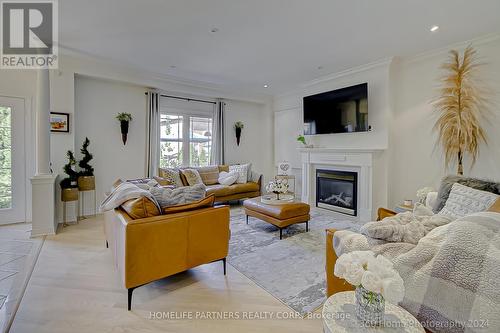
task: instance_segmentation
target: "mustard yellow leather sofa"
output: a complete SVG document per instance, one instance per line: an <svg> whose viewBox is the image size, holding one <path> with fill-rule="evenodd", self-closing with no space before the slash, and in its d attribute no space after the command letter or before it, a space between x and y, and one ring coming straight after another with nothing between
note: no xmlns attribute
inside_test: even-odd
<svg viewBox="0 0 500 333"><path fill-rule="evenodd" d="M257 180L248 182L244 184L223 185L219 184L213 185L207 185L207 196L213 194L215 195L215 202L226 202L230 201L257 197L261 196L261 184L262 178L261 174Z"/></svg>
<svg viewBox="0 0 500 333"><path fill-rule="evenodd" d="M215 202L221 203L231 201L257 197L261 196L262 182L263 175L252 171L251 170L248 182L243 184L237 183L231 185L213 184L206 184L206 196L213 194L215 195ZM217 165L219 171L229 171L229 165ZM189 185L185 177L181 173L181 180L185 187ZM163 177L162 167L159 170L159 176ZM205 167L192 167L192 169L200 170Z"/></svg>
<svg viewBox="0 0 500 333"><path fill-rule="evenodd" d="M139 219L132 219L125 211L120 208L105 213L105 225L106 245L111 249L114 261L124 287L128 290L128 310L131 309L132 294L134 289L148 283L189 269L200 265L217 261L223 261L224 274L226 274L226 257L228 253L228 244L230 236L229 215L229 206L218 206Z"/></svg>

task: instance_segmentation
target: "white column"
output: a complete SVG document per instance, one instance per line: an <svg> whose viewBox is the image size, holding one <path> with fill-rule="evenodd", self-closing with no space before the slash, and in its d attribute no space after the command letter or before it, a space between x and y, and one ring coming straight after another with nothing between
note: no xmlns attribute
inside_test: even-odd
<svg viewBox="0 0 500 333"><path fill-rule="evenodd" d="M36 175L44 175L51 174L50 169L50 90L49 69L42 69L37 72L36 99Z"/></svg>
<svg viewBox="0 0 500 333"><path fill-rule="evenodd" d="M55 234L57 230L57 222L55 218L55 204L56 200L55 196L56 176L51 173L50 168L50 85L49 72L46 68L38 71L37 75L36 90L36 107L35 111L36 129L36 175L31 179L32 187L32 229L31 233L32 237L50 234Z"/></svg>

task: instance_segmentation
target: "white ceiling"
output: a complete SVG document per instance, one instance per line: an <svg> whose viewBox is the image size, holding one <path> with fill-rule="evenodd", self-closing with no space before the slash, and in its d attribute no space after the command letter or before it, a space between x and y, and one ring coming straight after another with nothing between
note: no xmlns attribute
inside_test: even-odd
<svg viewBox="0 0 500 333"><path fill-rule="evenodd" d="M60 0L60 41L63 46L89 54L158 73L187 79L213 83L227 88L264 93L278 93L293 89L301 83L332 73L393 56L411 55L491 33L500 32L500 0L277 0ZM429 28L435 24L441 27L436 33L430 33ZM212 28L217 28L219 32L211 33ZM266 90L263 84L270 84Z"/></svg>

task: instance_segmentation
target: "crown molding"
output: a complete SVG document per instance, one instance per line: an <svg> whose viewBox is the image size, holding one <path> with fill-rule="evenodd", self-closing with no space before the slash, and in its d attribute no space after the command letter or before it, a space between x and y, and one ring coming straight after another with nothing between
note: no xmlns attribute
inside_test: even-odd
<svg viewBox="0 0 500 333"><path fill-rule="evenodd" d="M203 90L206 92L195 94L199 97L221 98L245 101L257 103L270 103L272 96L267 94L255 93L242 94L234 89L228 89L225 85L213 82L189 79L156 72L131 64L121 61L116 61L112 59L95 55L80 50L67 47L63 45L59 45L61 55L72 57L76 60L81 59L91 61L108 66L124 73L137 77L142 81L150 82L152 84L147 84L147 89L157 89L165 92L166 90L160 86L154 86L155 82L179 86L179 91L169 91L173 93L191 94L196 95L189 91L195 89ZM76 73L83 76L90 76L86 73ZM98 77L106 80L105 74ZM145 84L134 82L128 83L144 85ZM107 78L113 80L113 78Z"/></svg>
<svg viewBox="0 0 500 333"><path fill-rule="evenodd" d="M362 65L350 68L342 71L329 74L320 77L316 79L305 82L300 85L303 88L305 88L318 84L328 81L334 80L345 76L352 75L357 73L384 66L388 66L392 61L393 57L389 57L391 58L386 58L382 59Z"/></svg>
<svg viewBox="0 0 500 333"><path fill-rule="evenodd" d="M289 97L294 95L303 93L303 89L332 80L362 72L376 68L390 65L394 58L393 56L388 58L384 58L377 61L372 62L337 72L332 73L321 76L313 80L307 81L301 84L296 88L287 92L275 95L274 98L277 99Z"/></svg>
<svg viewBox="0 0 500 333"><path fill-rule="evenodd" d="M500 39L500 33L492 33L468 40L450 44L446 46L431 50L416 54L417 55L398 57L399 63L404 64L409 64L425 60L430 58L447 54L451 49L463 50L468 46L472 44L476 46L490 43Z"/></svg>

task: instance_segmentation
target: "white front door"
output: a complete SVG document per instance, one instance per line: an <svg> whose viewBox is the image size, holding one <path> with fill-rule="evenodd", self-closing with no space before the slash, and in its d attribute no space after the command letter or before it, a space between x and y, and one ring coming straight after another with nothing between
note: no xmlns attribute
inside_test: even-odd
<svg viewBox="0 0 500 333"><path fill-rule="evenodd" d="M4 224L20 222L25 222L26 192L26 171L25 148L25 108L24 99L18 98L4 97L0 96L0 224Z"/></svg>

